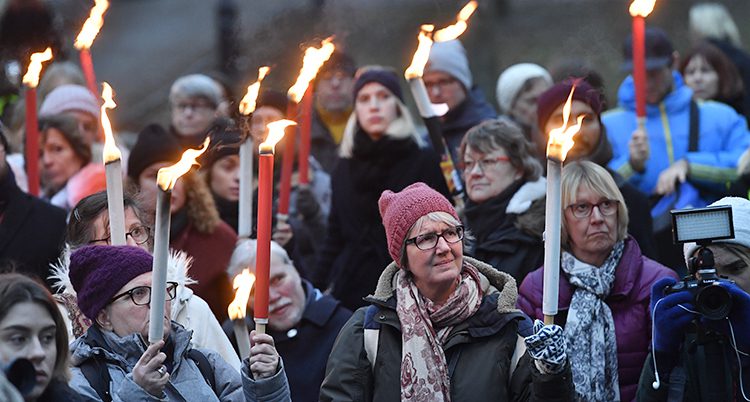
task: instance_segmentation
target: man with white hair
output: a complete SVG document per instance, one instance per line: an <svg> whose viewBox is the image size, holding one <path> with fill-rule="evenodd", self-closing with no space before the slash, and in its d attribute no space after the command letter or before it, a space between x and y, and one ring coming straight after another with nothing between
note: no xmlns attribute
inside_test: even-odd
<svg viewBox="0 0 750 402"><path fill-rule="evenodd" d="M192 74L178 78L171 87L169 98L171 109L171 127L170 132L177 137L182 147L197 147L204 141L209 128L217 116L217 110L222 100L222 92L218 83L208 76L201 74Z"/></svg>

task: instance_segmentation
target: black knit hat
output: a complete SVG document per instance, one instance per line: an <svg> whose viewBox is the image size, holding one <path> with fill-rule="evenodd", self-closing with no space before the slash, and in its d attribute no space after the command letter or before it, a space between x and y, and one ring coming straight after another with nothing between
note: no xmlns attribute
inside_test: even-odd
<svg viewBox="0 0 750 402"><path fill-rule="evenodd" d="M182 153L182 149L176 138L168 133L164 128L157 124L150 124L143 129L139 134L136 142L130 153L128 161L128 176L136 181L139 176L146 168L155 163L162 162L176 163L180 158Z"/></svg>
<svg viewBox="0 0 750 402"><path fill-rule="evenodd" d="M237 128L233 126L228 126L216 126L211 130L209 135L210 139L210 144L205 154L199 160L201 164L201 170L210 170L213 164L220 159L226 156L239 154L239 149L242 139L241 134Z"/></svg>
<svg viewBox="0 0 750 402"><path fill-rule="evenodd" d="M316 77L323 77L326 73L334 71L343 71L347 76L352 77L354 76L357 68L353 58L348 54L339 50L334 50L330 57L321 67Z"/></svg>
<svg viewBox="0 0 750 402"><path fill-rule="evenodd" d="M672 58L674 51L672 44L665 32L659 28L655 27L648 27L645 31L645 64L646 70L651 70L669 66L672 62ZM620 68L624 71L631 72L633 68L633 61L632 57L633 47L633 40L631 34L626 39L623 45L623 50L624 62Z"/></svg>
<svg viewBox="0 0 750 402"><path fill-rule="evenodd" d="M358 93L366 84L374 82L381 84L389 90L393 95L397 97L403 102L403 96L399 81L398 75L393 70L378 68L371 68L358 73L353 89L353 96L355 99Z"/></svg>
<svg viewBox="0 0 750 402"><path fill-rule="evenodd" d="M291 101L288 99L287 95L281 92L274 90L267 89L261 92L257 100L256 105L256 109L265 106L272 107L278 110L286 117L287 109L288 105Z"/></svg>

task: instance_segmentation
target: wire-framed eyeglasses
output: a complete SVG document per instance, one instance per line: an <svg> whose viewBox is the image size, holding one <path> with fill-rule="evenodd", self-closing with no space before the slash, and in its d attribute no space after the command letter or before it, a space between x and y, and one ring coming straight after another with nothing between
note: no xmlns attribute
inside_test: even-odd
<svg viewBox="0 0 750 402"><path fill-rule="evenodd" d="M598 208L600 213L605 216L610 216L617 213L619 202L618 200L604 199L599 202L594 204L587 202L575 203L568 206L568 207L572 212L575 217L580 219L590 217L594 207Z"/></svg>
<svg viewBox="0 0 750 402"><path fill-rule="evenodd" d="M134 240L136 244L141 245L145 243L149 240L150 236L150 230L147 226L141 225L137 225L132 227L130 231L126 233L126 238L129 236ZM109 245L111 244L111 235L101 239L96 239L89 241L89 244L93 244L102 243Z"/></svg>

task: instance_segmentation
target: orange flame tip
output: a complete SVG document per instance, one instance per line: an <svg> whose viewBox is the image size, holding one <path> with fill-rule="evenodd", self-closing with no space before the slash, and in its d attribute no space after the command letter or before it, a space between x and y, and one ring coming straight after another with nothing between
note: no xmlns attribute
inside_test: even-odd
<svg viewBox="0 0 750 402"><path fill-rule="evenodd" d="M49 46L44 52L39 52L33 53L30 57L30 63L28 67L27 73L23 77L23 83L32 88L36 88L39 82L39 79L42 68L42 63L51 60L53 56L52 51Z"/></svg>
<svg viewBox="0 0 750 402"><path fill-rule="evenodd" d="M267 124L267 126L269 133L265 141L260 144L259 147L260 152L274 152L274 148L277 143L282 139L285 133L285 128L291 126L296 125L295 121L283 119L285 120L280 120Z"/></svg>
<svg viewBox="0 0 750 402"><path fill-rule="evenodd" d="M633 17L640 16L645 18L653 11L655 4L655 0L633 0L629 8L629 12Z"/></svg>
<svg viewBox="0 0 750 402"><path fill-rule="evenodd" d="M260 86L264 78L268 73L270 71L270 67L264 66L259 68L258 73L258 79L252 85L248 86L247 91L245 95L240 102L239 106L239 110L241 114L246 116L253 112L256 108L256 104L257 98L259 94Z"/></svg>
<svg viewBox="0 0 750 402"><path fill-rule="evenodd" d="M104 23L103 16L109 6L109 2L106 0L96 0L94 6L91 10L88 18L83 25L73 45L79 50L89 49Z"/></svg>
<svg viewBox="0 0 750 402"><path fill-rule="evenodd" d="M320 48L310 47L307 48L303 59L303 66L295 83L288 91L288 95L294 102L299 103L303 97L310 83L316 76L320 68L330 57L335 49L335 46L332 41L334 38L330 37L322 41Z"/></svg>
<svg viewBox="0 0 750 402"><path fill-rule="evenodd" d="M105 141L103 149L103 160L105 164L107 163L116 161L121 159L121 153L116 144L113 136L113 132L110 121L107 114L107 109L112 109L117 106L113 99L113 91L111 87L107 82L103 82L102 98L104 102L101 107L101 121L105 137Z"/></svg>
<svg viewBox="0 0 750 402"><path fill-rule="evenodd" d="M233 281L233 288L236 289L235 297L228 307L228 317L233 320L244 319L246 316L247 303L251 293L251 291L255 281L255 277L247 267L241 273L236 276Z"/></svg>
<svg viewBox="0 0 750 402"><path fill-rule="evenodd" d="M405 71L405 78L408 80L422 77L426 64L429 58L430 50L433 42L431 36L435 26L430 24L426 24L421 26L420 32L418 36L418 46L415 52L410 65Z"/></svg>
<svg viewBox="0 0 750 402"><path fill-rule="evenodd" d="M571 150L575 143L573 137L579 132L584 116L579 116L576 124L569 127L568 126L572 104L573 96L575 89L574 85L563 107L563 125L550 131L547 149L547 157L561 162L565 160L567 153Z"/></svg>
<svg viewBox="0 0 750 402"><path fill-rule="evenodd" d="M434 40L437 42L442 42L450 40L457 39L460 35L464 33L468 26L467 22L477 8L478 4L477 1L472 0L463 7L459 13L457 18L457 22L454 24L436 31L434 35Z"/></svg>
<svg viewBox="0 0 750 402"><path fill-rule="evenodd" d="M171 190L174 186L177 180L191 169L193 165L198 165L196 159L205 152L210 142L210 137L207 137L202 145L200 149L188 149L182 153L180 161L173 165L159 169L157 176L157 184L162 190L167 191Z"/></svg>

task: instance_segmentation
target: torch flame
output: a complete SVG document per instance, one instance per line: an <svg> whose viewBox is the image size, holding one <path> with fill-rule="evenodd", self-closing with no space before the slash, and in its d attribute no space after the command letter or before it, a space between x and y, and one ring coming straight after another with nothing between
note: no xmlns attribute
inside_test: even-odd
<svg viewBox="0 0 750 402"><path fill-rule="evenodd" d="M568 127L568 122L571 110L573 94L575 90L575 86L573 86L566 102L563 107L563 125L550 131L547 149L547 154L548 158L552 158L560 161L564 161L568 153L574 145L573 136L579 132L584 116L582 115L578 116L577 124Z"/></svg>
<svg viewBox="0 0 750 402"><path fill-rule="evenodd" d="M109 6L109 2L106 0L95 0L95 5L91 10L88 18L83 25L82 28L75 41L74 46L79 50L89 49L92 45L94 40L104 23L103 16Z"/></svg>
<svg viewBox="0 0 750 402"><path fill-rule="evenodd" d="M159 169L157 176L157 183L160 188L165 191L171 190L174 186L179 178L190 170L193 165L198 165L196 159L206 151L210 141L210 137L207 137L202 145L201 149L187 149L182 155L180 161L173 165Z"/></svg>
<svg viewBox="0 0 750 402"><path fill-rule="evenodd" d="M429 57L430 51L433 42L431 35L434 29L434 25L426 24L421 26L420 32L418 36L418 47L414 54L411 64L405 71L405 77L407 80L422 77L424 69Z"/></svg>
<svg viewBox="0 0 750 402"><path fill-rule="evenodd" d="M241 114L246 116L253 112L256 108L256 102L259 92L261 83L264 78L268 73L270 71L270 67L264 66L259 68L258 73L258 77L257 81L252 84L247 88L247 92L240 102L239 106L239 110Z"/></svg>
<svg viewBox="0 0 750 402"><path fill-rule="evenodd" d="M288 95L294 102L299 103L303 97L309 84L315 77L320 68L331 56L336 46L332 42L333 37L329 37L321 42L321 48L310 47L306 49L303 61L303 66L295 83L288 91Z"/></svg>
<svg viewBox="0 0 750 402"><path fill-rule="evenodd" d="M30 56L30 63L28 67L27 73L23 77L23 83L32 88L36 88L39 82L39 78L41 71L42 67L42 63L51 60L53 56L52 51L49 46L44 52L40 52L34 53Z"/></svg>
<svg viewBox="0 0 750 402"><path fill-rule="evenodd" d="M476 0L472 0L461 9L457 17L457 22L454 24L439 30L434 33L434 40L437 42L441 42L456 39L468 28L467 20L472 16L478 5Z"/></svg>
<svg viewBox="0 0 750 402"><path fill-rule="evenodd" d="M111 162L121 159L121 152L118 148L115 142L110 121L106 112L107 109L112 109L117 106L113 99L113 91L111 87L107 82L103 82L102 98L104 102L101 107L101 121L105 137L105 141L103 149L103 160L105 164Z"/></svg>
<svg viewBox="0 0 750 402"><path fill-rule="evenodd" d="M653 10L656 0L633 0L629 8L629 13L630 11L631 16L636 17L636 16L647 17Z"/></svg>
<svg viewBox="0 0 750 402"><path fill-rule="evenodd" d="M244 319L246 316L246 309L248 300L255 281L255 277L247 267L242 272L235 277L233 281L233 288L236 289L235 297L228 307L228 317L233 320Z"/></svg>
<svg viewBox="0 0 750 402"><path fill-rule="evenodd" d="M269 151L273 152L275 146L283 137L285 133L285 128L289 126L296 125L295 121L283 119L267 124L267 126L269 133L265 141L260 144L259 147L260 151Z"/></svg>

